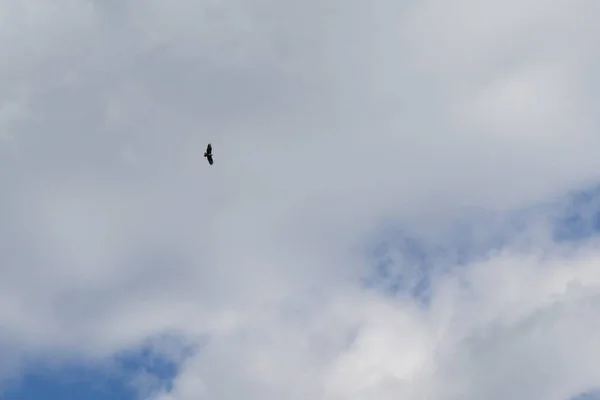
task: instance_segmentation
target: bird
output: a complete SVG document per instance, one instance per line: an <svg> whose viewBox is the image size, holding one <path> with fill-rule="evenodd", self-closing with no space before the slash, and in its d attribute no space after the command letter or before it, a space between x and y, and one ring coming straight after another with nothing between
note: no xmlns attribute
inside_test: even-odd
<svg viewBox="0 0 600 400"><path fill-rule="evenodd" d="M206 157L210 165L213 165L212 148L211 144L209 143L206 150L204 154L204 157Z"/></svg>

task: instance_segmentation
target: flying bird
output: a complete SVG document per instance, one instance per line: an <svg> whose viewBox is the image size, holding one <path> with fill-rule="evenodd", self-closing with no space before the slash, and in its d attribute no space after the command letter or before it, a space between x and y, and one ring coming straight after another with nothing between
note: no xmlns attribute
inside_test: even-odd
<svg viewBox="0 0 600 400"><path fill-rule="evenodd" d="M206 150L204 154L204 157L206 157L210 165L214 164L213 163L212 151L212 147L210 143L209 143Z"/></svg>

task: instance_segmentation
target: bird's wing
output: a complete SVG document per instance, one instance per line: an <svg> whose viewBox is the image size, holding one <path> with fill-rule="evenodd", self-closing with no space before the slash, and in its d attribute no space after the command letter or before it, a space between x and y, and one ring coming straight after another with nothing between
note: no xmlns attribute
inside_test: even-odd
<svg viewBox="0 0 600 400"><path fill-rule="evenodd" d="M210 143L209 143L206 150L207 154L211 154L212 150L212 147Z"/></svg>
<svg viewBox="0 0 600 400"><path fill-rule="evenodd" d="M209 164L212 165L213 163L213 159L212 155L209 154L207 157Z"/></svg>

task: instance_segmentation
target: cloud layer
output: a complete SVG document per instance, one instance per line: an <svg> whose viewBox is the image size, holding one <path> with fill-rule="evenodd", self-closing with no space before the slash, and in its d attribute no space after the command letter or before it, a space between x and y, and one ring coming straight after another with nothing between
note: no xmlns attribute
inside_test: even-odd
<svg viewBox="0 0 600 400"><path fill-rule="evenodd" d="M172 391L152 393L153 400L183 400L203 398L290 399L566 399L599 384L597 327L600 274L595 267L600 256L596 241L555 243L548 224L562 210L561 195L598 180L598 94L597 1L581 0L367 2L254 0L249 2L178 1L108 2L5 0L0 3L5 20L0 33L0 152L1 214L0 323L0 376L16 375L27 358L101 360L157 337L173 335L196 350L186 357L178 347L158 341L156 348L182 363ZM364 287L364 278L376 272L378 260L369 256L367 243L385 239L391 225L429 244L421 256L411 256L411 245L384 254L394 276L412 285L425 275L429 299L422 303L400 284L394 296ZM506 222L517 210L546 203L526 218L525 229ZM463 240L474 257L430 253L437 245L460 253ZM207 142L213 143L216 165L209 167L201 155Z"/></svg>

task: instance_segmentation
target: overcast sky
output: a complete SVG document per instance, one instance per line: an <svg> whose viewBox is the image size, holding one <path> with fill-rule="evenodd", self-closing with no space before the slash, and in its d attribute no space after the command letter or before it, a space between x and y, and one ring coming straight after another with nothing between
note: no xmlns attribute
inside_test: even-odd
<svg viewBox="0 0 600 400"><path fill-rule="evenodd" d="M169 389L160 376L140 375L132 382L143 400L262 399L566 400L600 385L600 242L593 236L575 240L557 240L555 219L572 211L566 198L571 191L591 188L600 181L600 29L598 0L326 0L168 1L0 0L0 382L23 375L31 365L112 364L116 355L145 345L179 367ZM207 143L212 142L215 164L210 167L202 155ZM597 204L593 201L583 207L584 220Z"/></svg>

